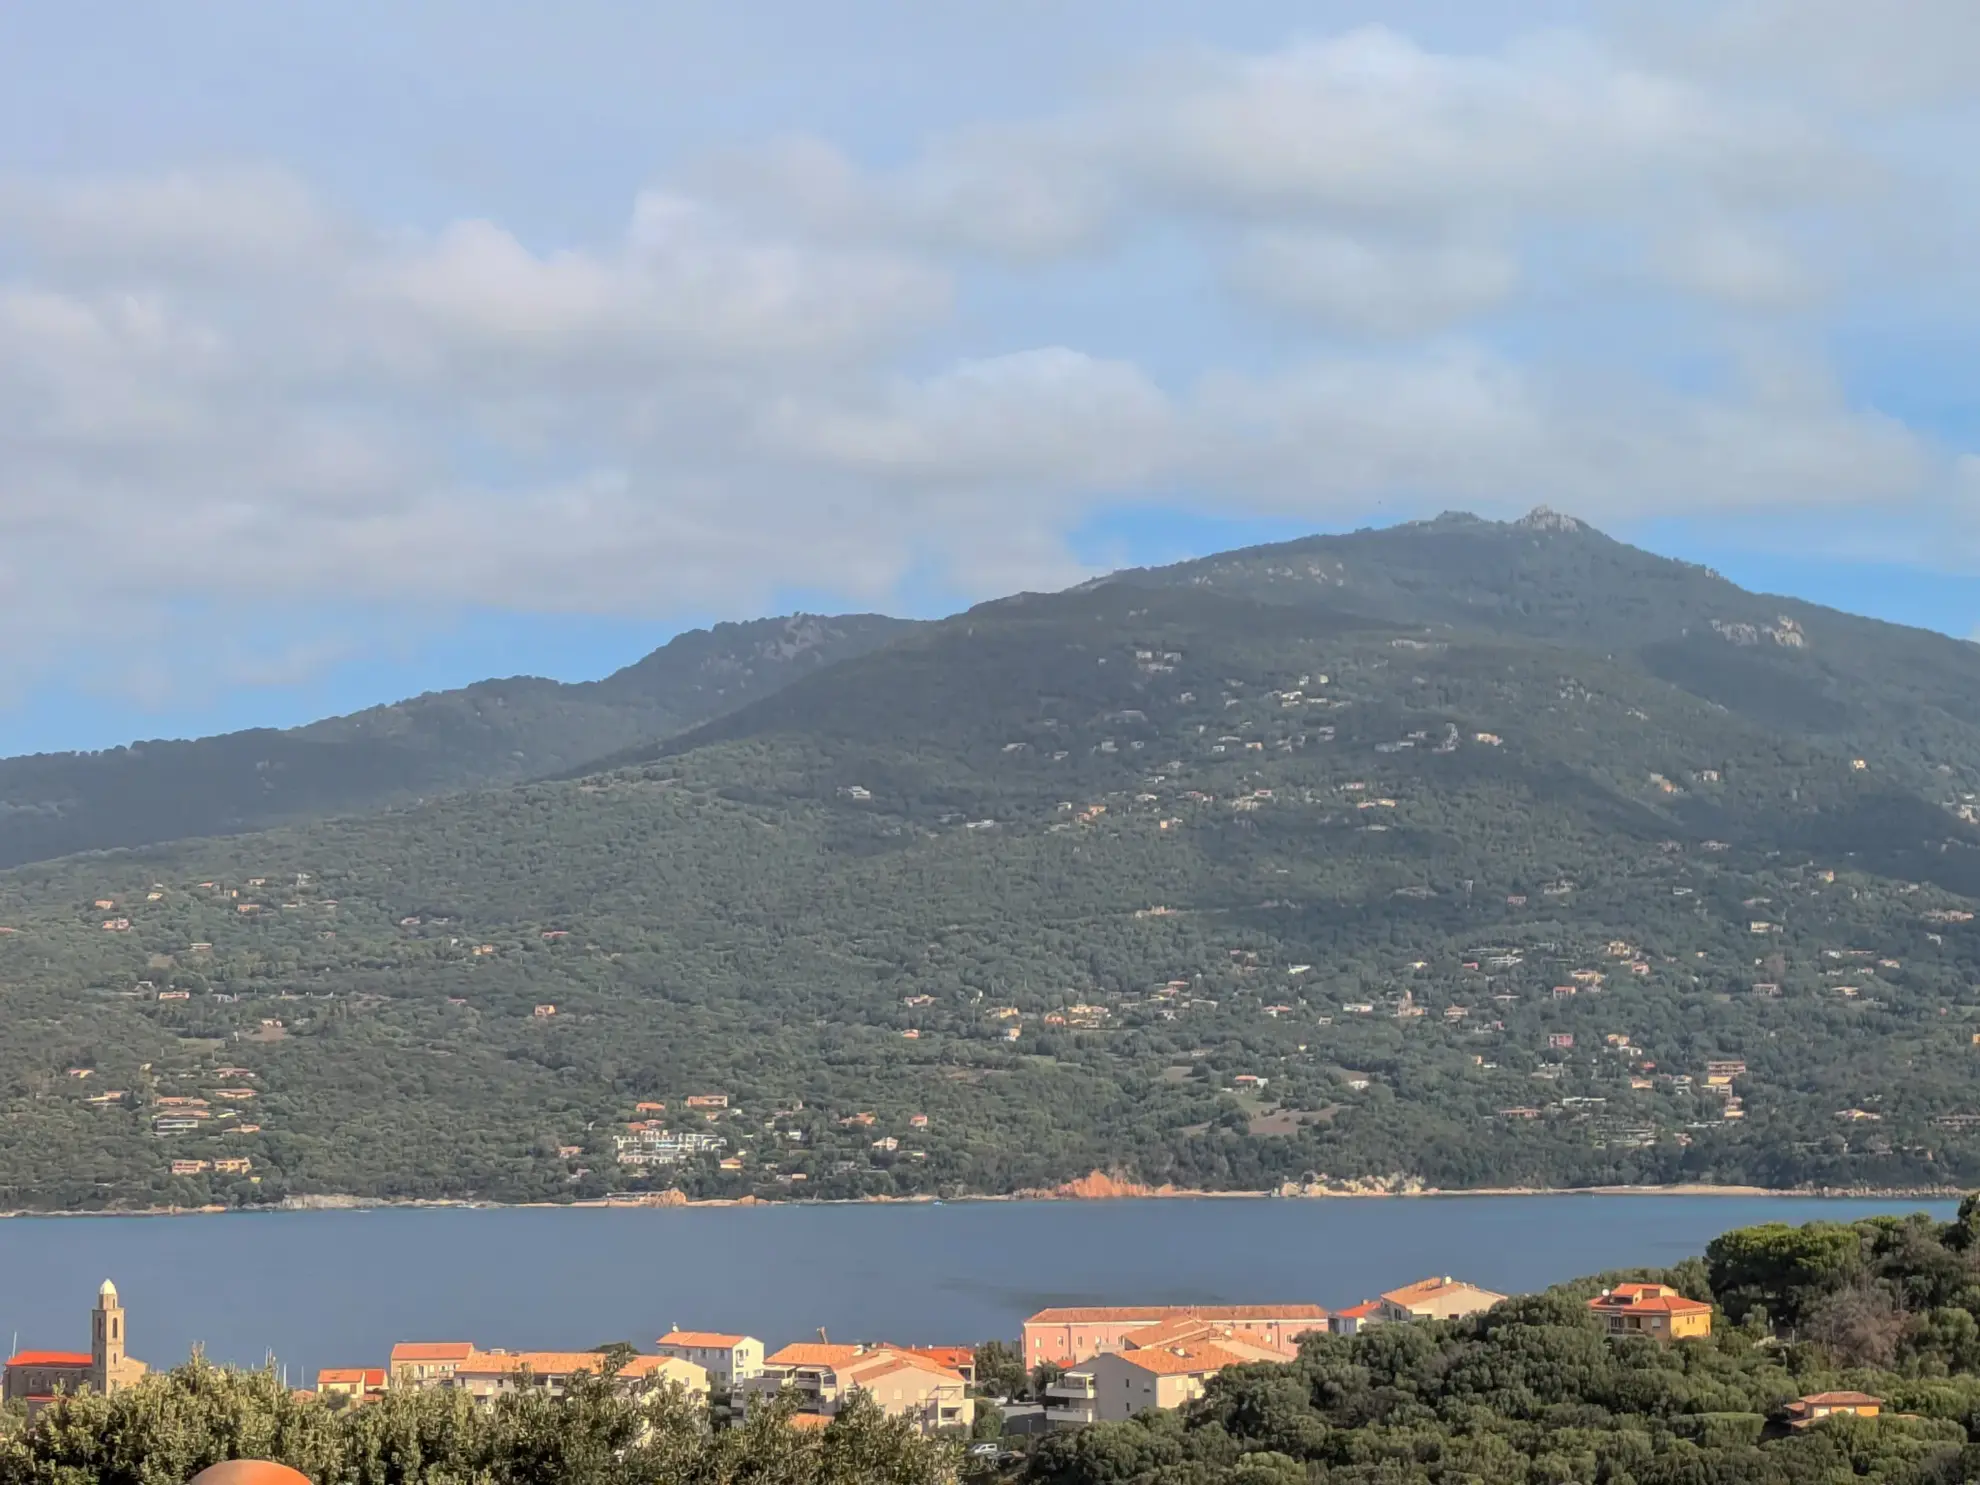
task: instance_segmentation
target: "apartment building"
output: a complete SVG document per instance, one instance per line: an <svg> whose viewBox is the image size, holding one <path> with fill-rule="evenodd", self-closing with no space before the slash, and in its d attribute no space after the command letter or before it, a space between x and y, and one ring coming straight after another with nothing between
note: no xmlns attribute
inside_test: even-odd
<svg viewBox="0 0 1980 1485"><path fill-rule="evenodd" d="M924 1436L950 1429L967 1430L974 1422L975 1406L961 1374L924 1357L896 1349L819 1343L800 1343L784 1347L767 1358L760 1373L739 1385L738 1391L746 1406L778 1396L786 1387L797 1395L800 1414L830 1419L858 1392L866 1393L888 1416L909 1419Z"/></svg>
<svg viewBox="0 0 1980 1485"><path fill-rule="evenodd" d="M655 1345L657 1354L687 1361L704 1368L713 1387L726 1390L763 1372L765 1357L763 1343L754 1337L716 1332L685 1331L677 1328L659 1338Z"/></svg>
<svg viewBox="0 0 1980 1485"><path fill-rule="evenodd" d="M1023 1323L1024 1362L1028 1368L1048 1363L1075 1366L1105 1352L1122 1350L1135 1333L1180 1320L1202 1321L1227 1329L1230 1334L1256 1344L1292 1349L1302 1334L1328 1330L1329 1311L1313 1304L1275 1304L1267 1305L1222 1305L1082 1307L1042 1309Z"/></svg>

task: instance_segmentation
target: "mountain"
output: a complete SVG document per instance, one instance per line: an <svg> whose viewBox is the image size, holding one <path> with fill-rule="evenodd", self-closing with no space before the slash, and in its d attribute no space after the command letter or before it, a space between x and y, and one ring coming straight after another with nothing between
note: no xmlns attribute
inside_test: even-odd
<svg viewBox="0 0 1980 1485"><path fill-rule="evenodd" d="M890 1196L1048 1188L1097 1168L1140 1182L1224 1189L1543 1186L1701 1181L1786 1187L1927 1186L1980 1182L1980 829L1972 821L1980 752L1961 710L1979 678L1970 649L1935 636L1750 594L1553 517L1503 525L1461 518L1264 549L978 606L598 766L376 813L0 872L0 1205L264 1203L316 1193L532 1200L646 1190L706 1195ZM1776 692L1835 700L1821 730L1790 721Z"/></svg>
<svg viewBox="0 0 1980 1485"><path fill-rule="evenodd" d="M530 676L486 681L284 731L256 729L191 741L150 741L94 753L49 754L0 760L0 867L96 849L251 830L287 820L362 811L417 798L551 774L634 744L651 741L745 704L804 674L887 643L910 626L878 615L798 616L686 632L636 663L594 683L566 684Z"/></svg>
<svg viewBox="0 0 1980 1485"><path fill-rule="evenodd" d="M1771 729L1883 751L1916 765L1970 770L1980 759L1980 646L1931 632L1863 618L1803 601L1746 592L1704 566L1652 555L1543 507L1514 523L1495 523L1460 513L1384 528L1255 547L1164 568L1120 573L1102 582L1204 588L1277 604L1321 603L1404 624L1550 641L1625 659L1647 673ZM1963 771L1969 790L1980 774Z"/></svg>

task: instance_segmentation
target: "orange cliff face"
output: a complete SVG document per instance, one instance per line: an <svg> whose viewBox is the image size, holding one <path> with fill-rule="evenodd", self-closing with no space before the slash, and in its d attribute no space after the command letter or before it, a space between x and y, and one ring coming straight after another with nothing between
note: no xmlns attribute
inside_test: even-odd
<svg viewBox="0 0 1980 1485"><path fill-rule="evenodd" d="M1048 1191L1033 1194L1065 1199L1098 1200L1144 1197L1172 1194L1176 1188L1169 1186L1153 1187L1133 1181L1117 1173L1106 1173L1096 1169L1085 1176L1074 1179Z"/></svg>

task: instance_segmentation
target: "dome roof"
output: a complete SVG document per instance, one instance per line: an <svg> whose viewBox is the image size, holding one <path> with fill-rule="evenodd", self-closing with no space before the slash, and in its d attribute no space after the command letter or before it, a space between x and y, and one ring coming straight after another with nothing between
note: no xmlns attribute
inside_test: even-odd
<svg viewBox="0 0 1980 1485"><path fill-rule="evenodd" d="M99 1298L115 1302L118 1297L118 1292L113 1282L106 1278L99 1287Z"/></svg>
<svg viewBox="0 0 1980 1485"><path fill-rule="evenodd" d="M291 1467L277 1462L262 1460L231 1460L212 1465L193 1477L189 1485L310 1485L308 1477Z"/></svg>

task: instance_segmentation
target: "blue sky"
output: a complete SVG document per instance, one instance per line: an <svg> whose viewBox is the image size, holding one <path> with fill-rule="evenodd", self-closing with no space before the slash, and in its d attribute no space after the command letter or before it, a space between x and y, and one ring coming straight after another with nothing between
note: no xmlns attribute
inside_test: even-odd
<svg viewBox="0 0 1980 1485"><path fill-rule="evenodd" d="M1754 586L1968 635L1980 624L1974 233L1980 8L1947 0L1417 4L767 0L751 5L241 3L141 8L82 2L0 8L0 730L0 754L281 724L494 674L601 675L687 625L802 607L934 614L996 593L1250 541L1463 509L1509 516L1541 501Z"/></svg>

